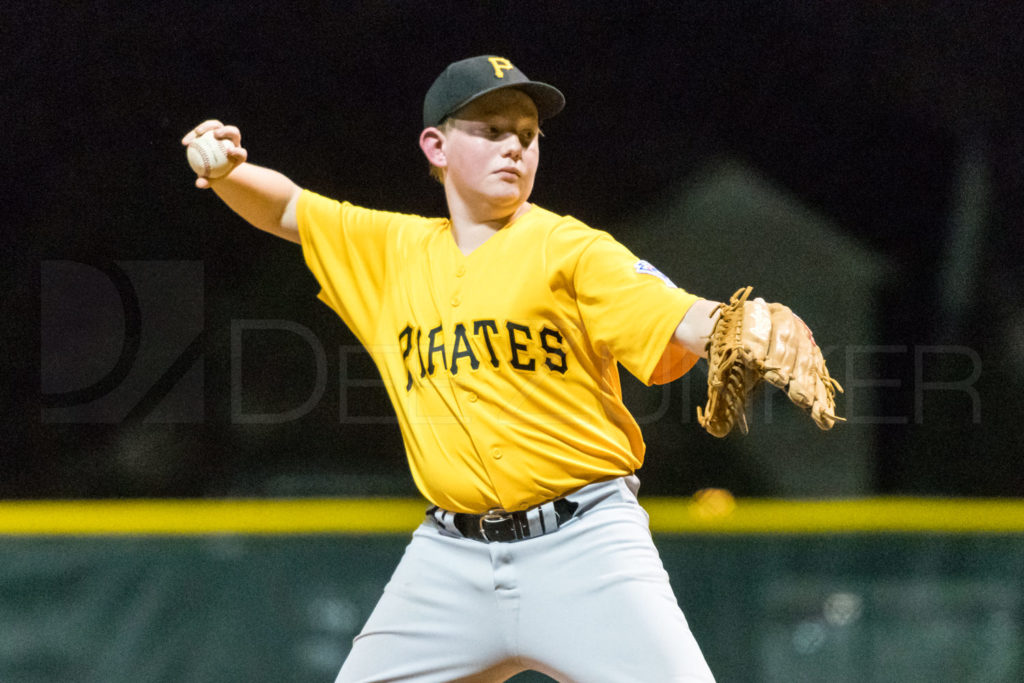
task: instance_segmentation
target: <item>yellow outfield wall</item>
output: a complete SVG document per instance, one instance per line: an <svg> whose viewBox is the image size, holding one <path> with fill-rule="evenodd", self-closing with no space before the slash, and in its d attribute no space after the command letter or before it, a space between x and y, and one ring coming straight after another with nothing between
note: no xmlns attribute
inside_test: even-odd
<svg viewBox="0 0 1024 683"><path fill-rule="evenodd" d="M417 499L363 498L355 499L224 499L0 501L0 535L177 535L236 534L407 534L422 520L426 502ZM1024 533L1024 499L988 499L879 498L828 500L735 499L725 491L708 489L691 498L645 497L640 500L650 514L652 532L668 534L807 534L896 533L1007 534Z"/></svg>

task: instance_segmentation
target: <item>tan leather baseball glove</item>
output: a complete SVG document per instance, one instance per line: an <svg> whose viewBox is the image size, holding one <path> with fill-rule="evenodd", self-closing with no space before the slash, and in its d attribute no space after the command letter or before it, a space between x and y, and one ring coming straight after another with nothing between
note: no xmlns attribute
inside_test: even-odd
<svg viewBox="0 0 1024 683"><path fill-rule="evenodd" d="M723 438L737 426L744 435L748 432L746 413L752 391L763 380L785 391L793 403L809 412L815 423L823 430L831 429L835 422L844 420L835 414L835 392L843 392L840 384L830 376L822 355L809 328L786 306L776 303L767 303L761 298L749 300L752 286L737 290L728 303L721 303L714 311L720 312L707 344L709 367L707 405L697 409L698 422L712 435Z"/></svg>

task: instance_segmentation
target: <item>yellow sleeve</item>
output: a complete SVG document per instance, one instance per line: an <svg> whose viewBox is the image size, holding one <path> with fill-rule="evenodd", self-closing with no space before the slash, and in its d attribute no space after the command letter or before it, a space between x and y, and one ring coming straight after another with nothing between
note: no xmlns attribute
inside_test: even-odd
<svg viewBox="0 0 1024 683"><path fill-rule="evenodd" d="M363 343L370 343L372 335L373 312L380 309L384 287L389 214L359 207L323 197L304 189L297 203L297 219L303 253L307 266L321 286L319 298L335 311Z"/></svg>
<svg viewBox="0 0 1024 683"><path fill-rule="evenodd" d="M661 384L679 378L697 362L698 356L669 343L676 328L697 297L677 287L650 264L639 259L607 233L599 232L597 237L584 250L577 263L574 281L579 309L591 342L598 351L609 353L632 374L646 384Z"/></svg>

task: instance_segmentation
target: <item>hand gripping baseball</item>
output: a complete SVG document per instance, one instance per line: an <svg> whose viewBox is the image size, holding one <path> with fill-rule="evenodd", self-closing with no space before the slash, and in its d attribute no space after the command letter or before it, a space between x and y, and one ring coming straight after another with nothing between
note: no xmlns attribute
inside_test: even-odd
<svg viewBox="0 0 1024 683"><path fill-rule="evenodd" d="M783 390L794 404L809 411L813 420L821 429L826 430L842 419L835 415L835 393L843 389L829 374L820 350L809 328L786 306L776 303L770 304L759 298L749 301L750 286L737 291L728 303L721 304L715 311L720 313L708 342L709 373L708 401L703 411L698 407L698 422L713 436L724 437L735 427L747 434L746 411L752 391L762 379Z"/></svg>
<svg viewBox="0 0 1024 683"><path fill-rule="evenodd" d="M240 144L240 130L234 126L226 126L218 120L207 120L197 126L183 137L181 143L189 149L189 162L197 174L196 187L203 189L210 187L210 180L226 176L236 167L247 160L247 152Z"/></svg>

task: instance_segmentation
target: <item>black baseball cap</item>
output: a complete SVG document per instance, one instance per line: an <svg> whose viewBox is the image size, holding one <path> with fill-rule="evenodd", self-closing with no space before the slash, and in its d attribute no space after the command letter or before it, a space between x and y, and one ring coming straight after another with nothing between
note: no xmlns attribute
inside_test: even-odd
<svg viewBox="0 0 1024 683"><path fill-rule="evenodd" d="M450 64L434 82L424 98L423 117L424 127L437 126L448 116L475 99L487 93L503 88L513 87L526 93L536 103L539 119L545 120L559 113L565 105L564 95L553 86L540 82L532 81L506 58L488 55L464 59Z"/></svg>

